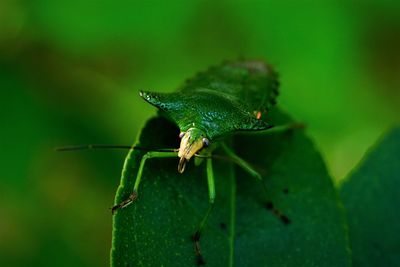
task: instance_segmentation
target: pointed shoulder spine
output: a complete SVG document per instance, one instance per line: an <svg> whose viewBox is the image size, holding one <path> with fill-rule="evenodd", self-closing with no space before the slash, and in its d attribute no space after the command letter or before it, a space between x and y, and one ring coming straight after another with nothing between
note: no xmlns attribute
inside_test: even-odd
<svg viewBox="0 0 400 267"><path fill-rule="evenodd" d="M155 106L159 106L160 102L160 94L158 93L146 91L141 90L139 93L140 96L146 101L151 104Z"/></svg>

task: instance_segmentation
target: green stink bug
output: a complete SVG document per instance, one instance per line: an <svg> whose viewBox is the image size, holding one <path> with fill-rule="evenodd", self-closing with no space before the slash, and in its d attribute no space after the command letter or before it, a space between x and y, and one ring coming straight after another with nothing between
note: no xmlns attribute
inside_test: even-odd
<svg viewBox="0 0 400 267"><path fill-rule="evenodd" d="M222 139L226 136L239 131L255 131L266 130L271 127L260 119L260 114L268 109L271 104L275 103L275 99L278 93L278 86L277 75L272 69L261 62L236 62L209 69L206 73L197 75L194 79L188 81L185 86L175 93L164 94L140 91L140 96L159 109L161 113L178 125L181 131L181 142L178 155L179 159L178 172L183 172L187 161L196 153L209 144Z"/></svg>
<svg viewBox="0 0 400 267"><path fill-rule="evenodd" d="M212 164L214 150L219 146L224 150L229 158L253 176L261 181L262 177L250 165L235 154L225 141L231 135L242 131L267 133L274 131L287 129L294 126L292 125L272 128L259 116L273 105L278 94L278 80L277 75L270 66L258 61L252 62L230 62L211 68L205 72L197 75L176 92L167 94L163 93L141 92L141 96L148 102L158 108L160 115L168 118L178 126L181 132L179 136L181 140L179 149L149 151L144 154L140 162L132 194L125 200L113 207L113 211L123 208L136 200L143 172L147 159L156 158L179 157L178 172L185 172L186 162L195 157L195 163L200 164L205 160L209 194L209 207L194 235L196 253L200 258L199 239L213 206L215 197L214 176Z"/></svg>

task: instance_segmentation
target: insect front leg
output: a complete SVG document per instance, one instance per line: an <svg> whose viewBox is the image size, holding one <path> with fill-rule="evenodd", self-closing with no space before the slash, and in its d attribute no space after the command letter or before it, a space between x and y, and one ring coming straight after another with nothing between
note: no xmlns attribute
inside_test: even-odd
<svg viewBox="0 0 400 267"><path fill-rule="evenodd" d="M141 159L137 176L135 182L133 190L130 196L125 200L117 204L111 208L113 214L118 210L124 208L135 201L137 199L138 195L138 190L146 161L151 158L168 158L175 157L177 156L177 152L166 152L154 151L150 151L143 155L142 159Z"/></svg>
<svg viewBox="0 0 400 267"><path fill-rule="evenodd" d="M197 263L204 266L205 262L202 256L200 248L200 240L201 234L203 230L207 223L210 214L214 206L214 202L216 194L215 191L214 175L212 165L212 159L208 158L206 162L207 181L208 185L209 197L209 205L206 213L199 225L198 229L197 230L193 236L195 251L197 259Z"/></svg>

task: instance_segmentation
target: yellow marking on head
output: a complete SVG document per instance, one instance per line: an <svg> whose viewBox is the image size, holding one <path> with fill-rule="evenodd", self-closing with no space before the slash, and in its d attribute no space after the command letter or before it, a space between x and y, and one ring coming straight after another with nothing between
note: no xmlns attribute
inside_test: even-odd
<svg viewBox="0 0 400 267"><path fill-rule="evenodd" d="M200 130L195 128L190 128L182 137L178 154L178 157L180 157L180 159L178 167L178 171L181 173L184 171L186 163L193 155L203 148L203 135L202 135Z"/></svg>

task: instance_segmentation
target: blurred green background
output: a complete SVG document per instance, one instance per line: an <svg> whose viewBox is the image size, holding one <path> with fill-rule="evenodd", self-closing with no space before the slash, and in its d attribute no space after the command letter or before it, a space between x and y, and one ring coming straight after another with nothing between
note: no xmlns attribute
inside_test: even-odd
<svg viewBox="0 0 400 267"><path fill-rule="evenodd" d="M307 131L321 151L335 180L340 181L361 158L370 145L387 129L400 121L400 1L259 1L97 1L1 0L0 5L0 87L1 105L0 158L0 266L108 266L111 237L111 215L110 210L126 151L85 151L74 153L55 153L51 148L62 145L94 143L132 144L145 120L156 113L154 109L139 98L138 90L172 91L196 72L227 59L247 58L268 60L280 72L281 82L280 106L296 119L309 125Z"/></svg>

